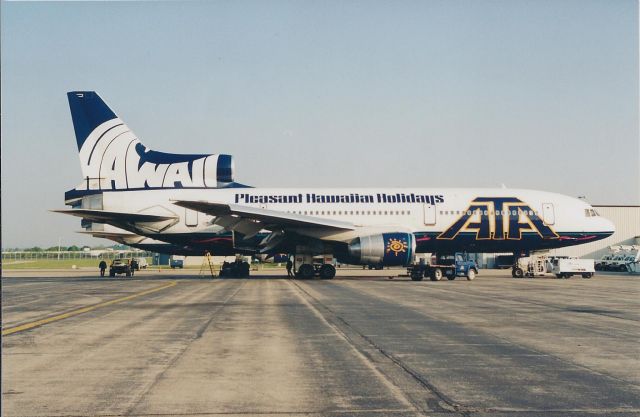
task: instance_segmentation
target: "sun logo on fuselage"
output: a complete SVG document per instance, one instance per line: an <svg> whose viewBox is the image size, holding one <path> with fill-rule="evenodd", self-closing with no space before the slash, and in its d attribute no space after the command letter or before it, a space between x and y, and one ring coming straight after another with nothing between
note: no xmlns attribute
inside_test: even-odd
<svg viewBox="0 0 640 417"><path fill-rule="evenodd" d="M408 246L407 242L399 239L390 238L387 244L386 251L387 255L391 252L393 252L395 256L397 256L402 252L406 252L408 247Z"/></svg>

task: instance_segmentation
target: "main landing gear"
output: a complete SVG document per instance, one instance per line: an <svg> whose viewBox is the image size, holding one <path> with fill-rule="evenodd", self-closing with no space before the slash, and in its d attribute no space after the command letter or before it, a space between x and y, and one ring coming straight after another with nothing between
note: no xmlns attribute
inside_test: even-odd
<svg viewBox="0 0 640 417"><path fill-rule="evenodd" d="M294 263L295 273L295 277L299 279L312 279L317 276L321 279L333 279L336 274L336 267L332 264L333 260L333 255L325 255L321 257L323 258L314 260L314 257L310 255L306 255L296 254Z"/></svg>

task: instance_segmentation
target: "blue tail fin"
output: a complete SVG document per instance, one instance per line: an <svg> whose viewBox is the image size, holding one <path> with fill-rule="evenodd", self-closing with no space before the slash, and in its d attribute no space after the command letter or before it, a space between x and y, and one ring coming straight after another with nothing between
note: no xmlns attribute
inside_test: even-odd
<svg viewBox="0 0 640 417"><path fill-rule="evenodd" d="M153 151L143 145L127 126L105 103L98 94L92 91L76 91L67 93L84 177L83 188L108 190L120 189L175 188L213 188L234 186L233 173L233 161L231 155L206 154L190 155L172 154Z"/></svg>
<svg viewBox="0 0 640 417"><path fill-rule="evenodd" d="M76 91L67 93L77 142L79 151L88 136L99 126L107 121L117 118L115 114L104 102L96 92L90 91Z"/></svg>

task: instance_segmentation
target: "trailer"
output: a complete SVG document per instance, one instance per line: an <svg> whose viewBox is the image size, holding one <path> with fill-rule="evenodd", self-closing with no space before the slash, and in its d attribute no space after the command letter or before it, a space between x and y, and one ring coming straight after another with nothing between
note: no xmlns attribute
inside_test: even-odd
<svg viewBox="0 0 640 417"><path fill-rule="evenodd" d="M453 280L459 276L464 276L469 280L473 280L478 273L478 267L475 261L469 258L466 253L457 253L453 254L441 254L433 256L429 264L423 262L411 265L407 268L407 273L413 281L420 281L427 276L433 281L440 281L445 277L449 280Z"/></svg>
<svg viewBox="0 0 640 417"><path fill-rule="evenodd" d="M517 278L522 278L526 277L531 278L538 276L542 276L546 275L549 269L548 263L550 259L545 255L533 255L529 256L516 258L512 270L512 277Z"/></svg>
<svg viewBox="0 0 640 417"><path fill-rule="evenodd" d="M584 278L591 278L594 274L595 270L594 265L594 259L578 259L570 258L568 259L556 259L553 263L553 272L557 278L569 278L574 275L580 275Z"/></svg>

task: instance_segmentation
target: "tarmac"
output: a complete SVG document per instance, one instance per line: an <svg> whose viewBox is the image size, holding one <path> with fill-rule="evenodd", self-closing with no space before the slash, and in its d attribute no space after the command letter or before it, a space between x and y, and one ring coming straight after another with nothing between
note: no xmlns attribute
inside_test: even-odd
<svg viewBox="0 0 640 417"><path fill-rule="evenodd" d="M2 415L7 416L509 416L640 416L640 277L619 274L561 280L553 278L513 279L504 271L483 270L475 280L411 282L407 277L387 278L402 271L339 270L335 280L292 280L281 277L282 271L262 272L248 279L215 279L198 275L198 271L145 271L132 278L98 278L93 271L2 271Z"/></svg>

